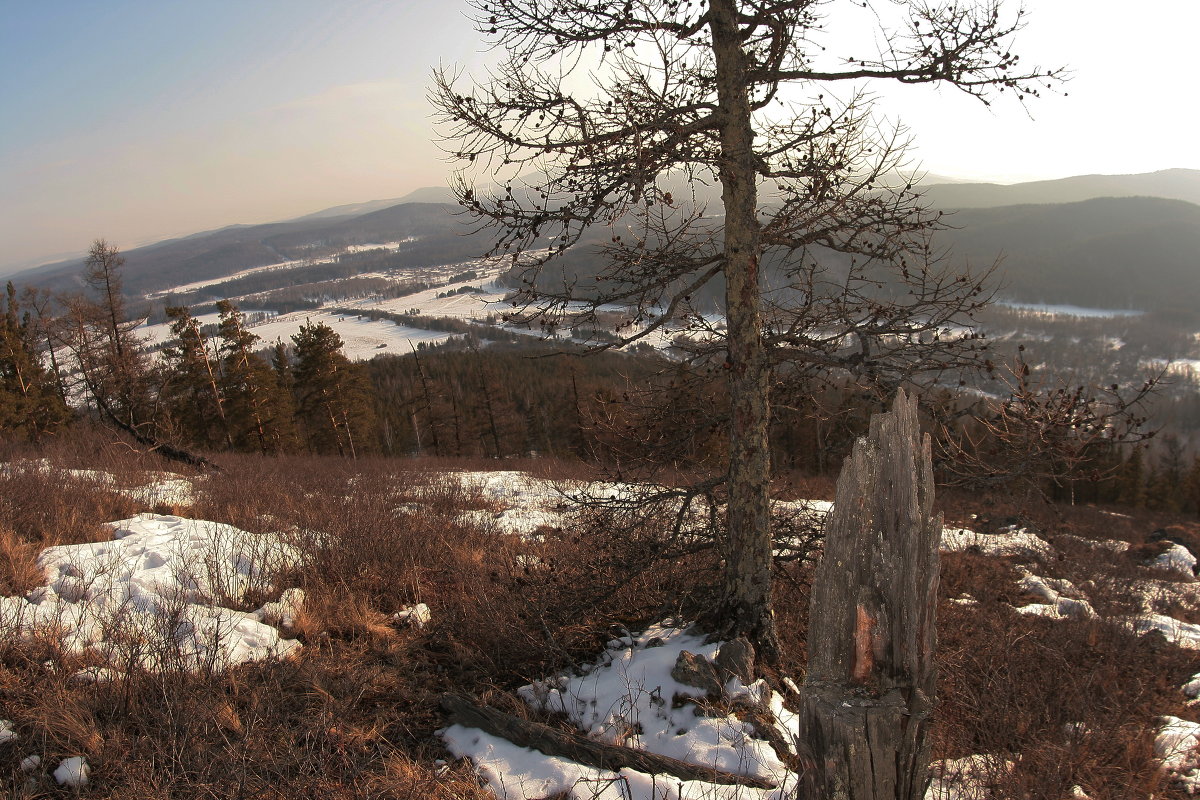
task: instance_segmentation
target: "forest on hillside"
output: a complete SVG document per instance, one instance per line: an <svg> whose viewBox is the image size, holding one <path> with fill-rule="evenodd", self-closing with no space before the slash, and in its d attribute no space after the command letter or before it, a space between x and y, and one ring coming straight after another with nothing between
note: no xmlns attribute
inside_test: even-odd
<svg viewBox="0 0 1200 800"><path fill-rule="evenodd" d="M355 459L369 455L489 458L552 457L602 465L629 475L671 470L720 472L729 399L718 363L669 357L653 349L592 352L578 344L541 342L483 324L371 312L394 323L457 333L445 344L354 363L344 356L339 334L323 323L306 324L290 341L261 342L234 303L219 301L217 325L203 327L185 305L166 307L173 336L155 358L145 352L132 333L121 292L119 253L100 247L89 264L90 297L78 297L57 312L45 294L7 289L0 354L0 428L34 442L51 440L88 417L120 429L139 442L217 464L221 452L330 454ZM975 397L938 381L919 388L939 445L935 464L942 481L994 489L1032 483L1049 499L1123 504L1200 513L1200 459L1185 433L1197 428L1200 406L1191 394L1143 394L1135 405L1083 388L1116 379L1136 386L1149 343L1162 346L1160 332L1147 319L1131 318L1121 331L1125 370L1099 363L1096 352L1056 353L1052 347L1082 347L1115 336L1110 320L1097 320L1097 336L1045 335L1037 346L1039 362L1092 364L1097 373L1057 376L1057 384L1041 383L1043 367L1030 374L1031 355L1009 342L1025 373L1018 382L1001 367L981 384L989 391ZM800 475L832 475L885 397L845 375L781 371L772 397L772 460L780 470ZM1129 424L1130 440L1080 431L1078 417L1054 417L1052 403L1063 403L1063 385L1076 386L1070 414L1092 414L1099 425ZM1021 313L998 308L982 319L1000 331L1021 323ZM1173 425L1155 440L1147 439L1146 404ZM1052 441L1032 443L995 422L1041 428Z"/></svg>

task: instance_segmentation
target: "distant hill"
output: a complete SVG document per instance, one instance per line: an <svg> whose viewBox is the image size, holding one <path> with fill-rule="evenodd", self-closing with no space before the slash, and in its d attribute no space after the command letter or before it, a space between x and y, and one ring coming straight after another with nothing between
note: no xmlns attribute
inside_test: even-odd
<svg viewBox="0 0 1200 800"><path fill-rule="evenodd" d="M942 235L942 241L952 245L955 261L969 260L974 267L984 267L1001 253L1004 257L1000 273L1006 297L1033 302L1071 303L1086 306L1145 310L1195 315L1200 308L1200 206L1176 200L1142 197L1092 199L1076 203L965 209L954 214L949 222L957 228Z"/></svg>
<svg viewBox="0 0 1200 800"><path fill-rule="evenodd" d="M340 205L291 219L289 222L301 222L357 216L386 208L405 201L399 198L379 200Z"/></svg>
<svg viewBox="0 0 1200 800"><path fill-rule="evenodd" d="M1200 205L1200 170L1171 169L1151 173L1124 175L1090 175L1006 185L983 183L937 183L927 179L922 187L926 199L938 208L975 208L1030 204L1070 203L1103 197L1151 197L1180 200Z"/></svg>
<svg viewBox="0 0 1200 800"><path fill-rule="evenodd" d="M1200 298L1200 171L1179 169L1141 175L1089 176L1004 186L989 184L937 184L927 187L928 197L944 209L958 209L941 241L952 246L957 260L983 267L1003 252L1005 296L1021 300L1198 313ZM457 205L437 201L450 199L448 189L427 186L401 198L338 206L291 221L259 225L235 225L126 251L125 286L129 293L149 292L199 280L214 280L248 268L334 253L353 245L408 241L395 255L395 266L430 266L472 259L487 249L491 237L470 234ZM81 256L16 274L14 280L59 289L80 288ZM563 274L594 275L603 266L586 245L571 253L563 264L549 270L543 279L561 281ZM699 200L720 208L715 186L700 183L694 188ZM609 234L599 230L584 241L601 245ZM719 303L719 286L713 296L704 302Z"/></svg>
<svg viewBox="0 0 1200 800"><path fill-rule="evenodd" d="M128 293L151 292L190 282L219 278L244 269L278 263L310 255L318 256L353 245L379 244L413 238L397 255L397 262L405 265L440 264L477 257L485 245L465 233L469 230L457 217L458 206L423 203L403 203L360 215L316 216L290 222L234 226L125 251L124 286ZM19 283L32 283L54 289L72 289L80 286L83 257L20 272L12 278Z"/></svg>

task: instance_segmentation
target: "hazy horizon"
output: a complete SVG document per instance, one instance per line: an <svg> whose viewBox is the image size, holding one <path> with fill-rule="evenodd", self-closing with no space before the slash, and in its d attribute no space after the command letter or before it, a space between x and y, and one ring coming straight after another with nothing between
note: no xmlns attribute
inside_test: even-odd
<svg viewBox="0 0 1200 800"><path fill-rule="evenodd" d="M333 8L317 0L260 0L246 5L220 0L194 7L128 0L97 4L76 0L14 7L0 36L0 92L6 111L0 122L0 232L6 243L0 275L82 254L94 238L103 237L125 249L236 224L254 224L294 218L334 206L402 196L425 186L444 185L449 166L434 141L426 95L431 69L442 62L476 70L491 58L466 18L464 0L440 4L347 0ZM1074 81L1031 104L1032 120L1016 102L997 102L989 109L956 93L897 86L878 93L881 115L904 122L914 136L913 165L938 175L966 180L1010 183L1090 174L1133 174L1172 168L1200 169L1200 152L1192 145L1200 111L1180 100L1193 31L1200 23L1200 5L1180 0L1150 0L1137 15L1109 0L1081 6L1071 0L1042 0L1016 44L1024 62L1073 68ZM1165 77L1152 82L1134 80L1145 73Z"/></svg>

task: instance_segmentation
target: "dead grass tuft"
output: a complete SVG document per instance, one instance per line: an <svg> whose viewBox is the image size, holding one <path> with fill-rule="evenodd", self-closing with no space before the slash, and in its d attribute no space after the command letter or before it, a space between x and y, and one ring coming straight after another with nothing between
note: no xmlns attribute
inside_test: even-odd
<svg viewBox="0 0 1200 800"><path fill-rule="evenodd" d="M8 596L25 594L45 581L45 576L36 562L42 548L33 543L23 540L8 528L0 525L0 595Z"/></svg>

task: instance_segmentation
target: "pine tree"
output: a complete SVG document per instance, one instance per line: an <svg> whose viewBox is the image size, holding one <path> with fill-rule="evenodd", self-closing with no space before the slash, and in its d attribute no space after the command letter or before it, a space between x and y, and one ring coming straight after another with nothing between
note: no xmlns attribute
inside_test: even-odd
<svg viewBox="0 0 1200 800"><path fill-rule="evenodd" d="M1185 480L1185 487L1186 497L1184 505L1184 510L1189 511L1194 514L1200 514L1200 456L1194 456Z"/></svg>
<svg viewBox="0 0 1200 800"><path fill-rule="evenodd" d="M292 339L297 361L294 371L298 414L311 450L321 453L336 453L344 457L356 458L374 448L375 422L367 381L362 371L341 353L342 341L336 332L324 323L306 323Z"/></svg>
<svg viewBox="0 0 1200 800"><path fill-rule="evenodd" d="M222 375L221 388L226 400L227 413L234 447L241 450L256 450L265 455L289 451L294 446L296 438L294 408L290 394L280 384L278 374L252 350L259 337L245 329L241 311L226 299L217 303L220 316L219 328Z"/></svg>
<svg viewBox="0 0 1200 800"><path fill-rule="evenodd" d="M1145 471L1141 449L1135 449L1124 462L1118 475L1118 502L1122 504L1137 508L1144 507L1146 498Z"/></svg>
<svg viewBox="0 0 1200 800"><path fill-rule="evenodd" d="M1181 511L1186 501L1185 493L1186 473L1184 462L1183 444L1177 436L1168 434L1161 439L1163 449L1148 492L1152 499L1152 506L1157 509L1173 512Z"/></svg>
<svg viewBox="0 0 1200 800"><path fill-rule="evenodd" d="M186 439L196 445L233 447L223 396L219 386L218 366L199 323L185 306L172 306L165 309L166 316L172 321L171 330L177 342L163 350L168 375L163 384L163 393L174 418L181 426Z"/></svg>
<svg viewBox="0 0 1200 800"><path fill-rule="evenodd" d="M42 362L37 333L28 312L23 314L13 285L10 281L6 286L7 293L5 313L0 322L0 430L21 430L30 441L36 442L45 434L53 432L69 418L69 411L56 389L56 378L46 370Z"/></svg>

